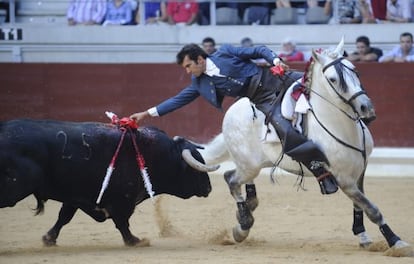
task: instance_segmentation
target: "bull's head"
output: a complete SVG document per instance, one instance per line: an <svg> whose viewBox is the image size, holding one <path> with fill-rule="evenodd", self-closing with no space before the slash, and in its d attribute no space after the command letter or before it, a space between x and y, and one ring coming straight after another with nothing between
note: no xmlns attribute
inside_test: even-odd
<svg viewBox="0 0 414 264"><path fill-rule="evenodd" d="M186 199L194 196L207 197L211 190L211 186L208 172L218 169L218 167L205 165L205 162L198 150L198 146L183 138L177 138L171 139L165 132L153 127L143 127L138 130L138 136L137 141L142 153L146 160L151 180L152 178L153 190L158 194L165 193Z"/></svg>
<svg viewBox="0 0 414 264"><path fill-rule="evenodd" d="M182 151L181 152L182 157L185 162L184 173L189 175L194 179L186 179L187 183L186 184L191 182L195 180L195 184L199 184L204 181L202 179L207 176L208 179L208 175L207 172L211 172L217 170L219 167L219 165L206 165L201 155L197 149L201 147L182 137L175 137L174 140L179 147ZM206 197L211 190L210 182L208 182L208 187L201 185L200 192L197 196L202 196ZM202 190L208 190L208 192L201 193L204 191Z"/></svg>

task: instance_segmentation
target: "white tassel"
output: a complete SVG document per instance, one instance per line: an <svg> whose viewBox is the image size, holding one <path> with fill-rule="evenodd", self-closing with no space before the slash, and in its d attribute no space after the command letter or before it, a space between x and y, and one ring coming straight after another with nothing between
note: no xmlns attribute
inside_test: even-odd
<svg viewBox="0 0 414 264"><path fill-rule="evenodd" d="M111 175L114 169L114 167L113 166L109 166L107 169L107 171L103 182L102 185L99 195L97 199L96 204L99 204L103 195L103 194L107 187L108 186Z"/></svg>
<svg viewBox="0 0 414 264"><path fill-rule="evenodd" d="M106 115L109 119L113 120L113 117L117 115L112 112L106 111L105 112Z"/></svg>
<svg viewBox="0 0 414 264"><path fill-rule="evenodd" d="M145 187L147 191L147 192L152 200L153 201L154 194L155 194L153 190L152 189L152 185L149 178L146 167L144 167L141 171Z"/></svg>

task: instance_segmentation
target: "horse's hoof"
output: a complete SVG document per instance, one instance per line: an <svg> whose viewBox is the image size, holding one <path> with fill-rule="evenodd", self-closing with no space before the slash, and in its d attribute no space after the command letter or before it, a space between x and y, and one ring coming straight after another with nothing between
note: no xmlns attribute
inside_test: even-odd
<svg viewBox="0 0 414 264"><path fill-rule="evenodd" d="M358 235L360 239L360 241L359 246L364 249L369 249L370 247L373 243L372 239L371 239L367 233L368 232L364 232L366 231L359 233Z"/></svg>
<svg viewBox="0 0 414 264"><path fill-rule="evenodd" d="M397 257L414 257L414 250L412 246L406 242L401 240L399 240L390 248L384 252L385 257L386 256Z"/></svg>
<svg viewBox="0 0 414 264"><path fill-rule="evenodd" d="M238 225L234 227L232 231L233 231L233 237L235 241L239 243L243 241L247 238L248 235L250 230L242 230L240 226L241 225Z"/></svg>
<svg viewBox="0 0 414 264"><path fill-rule="evenodd" d="M370 249L369 248L372 244L372 242L367 242L365 243L361 243L359 244L360 248L366 249Z"/></svg>
<svg viewBox="0 0 414 264"><path fill-rule="evenodd" d="M42 241L44 245L45 246L47 247L56 246L56 239L49 235L50 234L46 234L42 237Z"/></svg>

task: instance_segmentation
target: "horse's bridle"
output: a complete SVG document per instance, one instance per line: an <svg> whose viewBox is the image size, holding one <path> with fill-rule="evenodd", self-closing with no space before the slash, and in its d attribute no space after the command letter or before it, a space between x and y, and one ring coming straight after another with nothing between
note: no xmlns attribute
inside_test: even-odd
<svg viewBox="0 0 414 264"><path fill-rule="evenodd" d="M335 108L339 109L343 113L349 118L354 121L357 121L361 128L363 136L363 145L362 149L349 144L337 137L323 125L323 124L318 118L311 107L310 112L314 114L315 119L322 128L334 139L341 144L358 152L360 152L364 159L364 163L366 164L367 160L365 140L365 129L360 118L358 113L354 107L351 102L356 98L361 95L365 94L367 93L363 90L360 91L351 96L348 100L338 93L338 92L333 86L329 79L325 76L326 79L330 86L335 92L341 100L352 108L354 112L358 117L356 119L343 110L339 108L335 105ZM330 67L336 64L341 62L344 57L341 57L329 63L323 67L322 71L323 73ZM322 96L314 91L310 89L308 89L326 101L330 103L327 99ZM345 67L353 72L355 72L354 70L345 65L343 66Z"/></svg>
<svg viewBox="0 0 414 264"><path fill-rule="evenodd" d="M361 128L363 136L363 148L361 149L350 144L344 141L337 137L327 128L323 124L318 118L313 110L312 104L310 110L313 115L320 126L334 139L341 144L358 152L360 152L364 159L364 163L366 164L367 160L365 140L365 129L361 119L360 118L358 113L354 107L351 102L361 95L365 94L367 93L363 90L360 91L351 96L348 100L338 93L338 92L333 86L329 79L325 76L326 79L330 86L335 92L342 101L351 107L354 112L357 116L357 118L353 117L342 109L337 107L337 106L318 93L301 83L296 80L294 80L295 83L301 86L307 90L317 95L324 100L332 105L346 116L352 120L357 122ZM334 60L323 67L322 72L323 73L330 67L335 65L345 59L343 56ZM349 66L343 65L345 67L353 72L355 72L353 69L348 67Z"/></svg>
<svg viewBox="0 0 414 264"><path fill-rule="evenodd" d="M351 102L359 96L362 95L366 94L365 90L362 90L352 95L348 100L341 95L334 87L327 77L325 75L325 78L329 84L332 89L334 90L337 95L341 100L352 108L354 112L358 115L358 113L355 108L352 104ZM346 59L343 57L341 57L334 60L323 67L322 72L323 73L330 67L335 65L339 63L344 59ZM344 67L353 72L356 74L356 72L351 68L343 64Z"/></svg>

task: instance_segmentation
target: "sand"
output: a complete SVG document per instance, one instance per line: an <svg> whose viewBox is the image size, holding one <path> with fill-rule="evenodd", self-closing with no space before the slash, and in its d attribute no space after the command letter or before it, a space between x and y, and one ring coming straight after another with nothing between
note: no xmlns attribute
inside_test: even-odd
<svg viewBox="0 0 414 264"><path fill-rule="evenodd" d="M157 201L148 200L139 205L130 220L131 230L137 237L149 239L151 245L147 247L126 247L111 220L99 224L79 210L70 224L63 228L55 247L44 247L41 238L56 221L60 204L53 201L47 201L44 215L34 217L32 209L36 204L34 197L29 197L19 203L15 207L0 209L0 264L27 263L87 263L91 264L114 263L220 263L226 264L257 263L365 263L369 264L396 263L414 263L414 257L404 257L400 258L384 256L384 252L372 252L359 248L359 239L352 234L352 202L341 192L327 196L321 195L313 178L306 179L305 186L308 191L298 190L294 187L295 177L282 175L277 178L278 183L272 185L267 174L260 175L256 181L259 200L259 206L254 213L255 223L247 239L241 243L234 243L231 234L231 229L236 223L236 206L222 177L217 174L210 174L213 189L209 197L184 200L168 195L157 196ZM414 245L414 178L382 178L370 177L366 179L365 190L368 196L380 209L391 228L404 240ZM377 242L384 240L376 226L365 217L365 226L372 239Z"/></svg>

